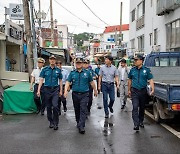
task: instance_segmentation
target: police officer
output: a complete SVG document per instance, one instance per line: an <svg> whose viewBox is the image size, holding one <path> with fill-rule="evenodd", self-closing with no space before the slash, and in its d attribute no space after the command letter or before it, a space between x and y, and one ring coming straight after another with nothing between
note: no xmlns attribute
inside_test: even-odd
<svg viewBox="0 0 180 154"><path fill-rule="evenodd" d="M90 83L94 90L94 95L97 96L97 91L92 76L88 70L83 69L83 59L81 58L76 58L75 65L76 65L76 69L70 73L66 83L65 88L64 97L67 97L68 89L71 83L72 83L72 96L75 113L76 121L77 122L77 126L79 129L79 133L84 134L85 132L85 122L87 115L87 106L89 99L89 85Z"/></svg>
<svg viewBox="0 0 180 154"><path fill-rule="evenodd" d="M40 91L41 93L41 98L37 96L37 92L39 83L39 76L41 71L42 71L45 61L43 58L38 58L37 63L38 61L38 66L36 70L35 68L31 74L32 78L31 79L30 89L31 91L33 90L34 95L34 101L36 105L37 109L37 112L35 113L39 114L40 111L42 116L43 115L44 115L45 106L44 93L44 88L43 84ZM33 84L35 81L34 90L33 89L33 88Z"/></svg>
<svg viewBox="0 0 180 154"><path fill-rule="evenodd" d="M63 86L62 93L65 93L64 92L65 84L68 77L69 73L66 69L62 68L62 62L61 61L57 61L56 64L56 65L60 70L61 68L62 76L63 76L62 81ZM59 97L59 101L58 106L59 104L59 109L61 110L61 103L62 101L64 112L68 111L67 110L67 104L66 99L63 94L62 94L63 95ZM61 111L59 112L61 113Z"/></svg>
<svg viewBox="0 0 180 154"><path fill-rule="evenodd" d="M128 95L128 77L129 69L127 68L126 61L125 59L121 59L119 68L118 69L119 73L120 89L120 97L121 109L125 109L123 108L125 107Z"/></svg>
<svg viewBox="0 0 180 154"><path fill-rule="evenodd" d="M109 111L110 110L111 113L113 113L113 106L115 99L115 95L114 80L115 78L116 84L117 89L119 89L119 76L118 71L114 65L112 65L113 59L111 56L107 56L105 60L105 65L100 68L99 75L99 82L98 89L100 90L102 87L103 98L103 102L105 114L105 118L109 118ZM108 104L108 93L109 95L110 99L109 106ZM101 88L101 84L102 82L102 86ZM108 106L109 108L109 110L108 111Z"/></svg>
<svg viewBox="0 0 180 154"><path fill-rule="evenodd" d="M89 71L91 75L93 78L94 80L96 77L96 75L92 68L90 68L90 61L88 59L84 59L83 64L83 68ZM93 93L93 89L89 83L89 101L87 106L88 110L88 115L90 115L91 105L92 107Z"/></svg>
<svg viewBox="0 0 180 154"><path fill-rule="evenodd" d="M134 123L134 130L138 131L139 130L139 126L143 128L144 128L144 123L143 125L144 117L144 110L146 102L148 101L147 96L147 84L148 80L151 87L151 91L150 95L152 95L154 92L154 87L153 76L149 68L143 66L143 56L139 55L137 55L134 59L134 63L135 67L132 68L128 76L129 80L128 81L128 93L129 95L132 99L133 110L132 111L132 116Z"/></svg>
<svg viewBox="0 0 180 154"><path fill-rule="evenodd" d="M50 123L49 128L53 128L54 126L54 130L58 130L59 116L59 108L58 106L59 94L61 97L62 93L62 74L60 69L55 66L56 64L56 58L54 55L50 56L49 61L50 65L44 68L43 69L40 74L40 81L38 89L37 95L40 96L40 91L42 84L45 78L44 88L45 94L45 100L47 107L47 117ZM59 82L59 86L58 84ZM52 111L53 109L53 113Z"/></svg>

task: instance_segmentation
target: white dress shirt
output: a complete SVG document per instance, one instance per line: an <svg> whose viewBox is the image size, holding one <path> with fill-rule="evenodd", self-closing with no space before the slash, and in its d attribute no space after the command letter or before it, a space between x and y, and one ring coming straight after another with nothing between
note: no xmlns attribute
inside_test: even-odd
<svg viewBox="0 0 180 154"><path fill-rule="evenodd" d="M35 83L38 84L39 84L40 78L39 77L41 72L43 68L39 69L38 67L36 70L35 68L31 74L31 76L35 78Z"/></svg>

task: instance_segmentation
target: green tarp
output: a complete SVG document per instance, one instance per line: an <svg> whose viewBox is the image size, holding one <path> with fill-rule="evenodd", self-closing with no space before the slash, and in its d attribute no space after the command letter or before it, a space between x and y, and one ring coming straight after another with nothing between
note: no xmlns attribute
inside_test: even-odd
<svg viewBox="0 0 180 154"><path fill-rule="evenodd" d="M29 90L30 84L26 82L23 82L5 90L4 93L3 109L3 113L10 114L27 113L32 113L37 111L36 106L33 99L33 92Z"/></svg>

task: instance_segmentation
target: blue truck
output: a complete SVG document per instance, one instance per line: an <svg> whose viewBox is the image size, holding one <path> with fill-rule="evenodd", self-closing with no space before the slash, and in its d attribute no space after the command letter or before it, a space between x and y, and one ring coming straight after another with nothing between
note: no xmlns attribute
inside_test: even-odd
<svg viewBox="0 0 180 154"><path fill-rule="evenodd" d="M154 77L155 87L154 95L152 96L153 104L153 110L154 118L156 122L160 122L164 119L170 119L174 118L176 114L180 114L180 52L155 52L150 54L145 57L144 64L145 66L150 68Z"/></svg>

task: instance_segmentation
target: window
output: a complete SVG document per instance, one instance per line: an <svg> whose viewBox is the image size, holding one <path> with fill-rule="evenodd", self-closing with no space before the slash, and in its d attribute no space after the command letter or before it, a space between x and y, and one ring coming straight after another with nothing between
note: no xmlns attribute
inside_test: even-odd
<svg viewBox="0 0 180 154"><path fill-rule="evenodd" d="M170 38L171 34L171 24L168 24L166 27L166 48L169 49L170 49L171 43L171 36Z"/></svg>
<svg viewBox="0 0 180 154"><path fill-rule="evenodd" d="M171 36L171 46L174 47L175 46L176 34L176 23L174 22L172 23Z"/></svg>
<svg viewBox="0 0 180 154"><path fill-rule="evenodd" d="M151 47L152 43L152 33L149 34L150 42L149 41Z"/></svg>
<svg viewBox="0 0 180 154"><path fill-rule="evenodd" d="M143 35L139 37L138 38L138 50L140 51L144 51L144 35Z"/></svg>
<svg viewBox="0 0 180 154"><path fill-rule="evenodd" d="M137 16L138 18L142 17L144 15L145 11L145 1L143 1L138 5Z"/></svg>
<svg viewBox="0 0 180 154"><path fill-rule="evenodd" d="M158 44L157 39L158 41L158 33L157 29L154 29L154 45L157 45Z"/></svg>
<svg viewBox="0 0 180 154"><path fill-rule="evenodd" d="M159 66L159 58L155 58L155 66Z"/></svg>
<svg viewBox="0 0 180 154"><path fill-rule="evenodd" d="M106 45L106 49L111 49L111 45Z"/></svg>
<svg viewBox="0 0 180 154"><path fill-rule="evenodd" d="M133 39L129 42L131 42L131 49L135 49L135 39Z"/></svg>
<svg viewBox="0 0 180 154"><path fill-rule="evenodd" d="M122 40L120 41L123 41L123 36L124 36L122 32L120 36L120 34L118 34L118 38Z"/></svg>
<svg viewBox="0 0 180 154"><path fill-rule="evenodd" d="M170 58L170 66L178 66L178 58Z"/></svg>
<svg viewBox="0 0 180 154"><path fill-rule="evenodd" d="M160 58L160 66L169 66L169 58Z"/></svg>
<svg viewBox="0 0 180 154"><path fill-rule="evenodd" d="M176 43L176 47L180 47L180 20L177 20L176 23L176 33L175 31L176 35L176 40L175 38L176 42L175 45Z"/></svg>
<svg viewBox="0 0 180 154"><path fill-rule="evenodd" d="M110 38L115 38L115 35L110 35Z"/></svg>
<svg viewBox="0 0 180 154"><path fill-rule="evenodd" d="M131 13L131 17L132 23L135 19L135 8Z"/></svg>
<svg viewBox="0 0 180 154"><path fill-rule="evenodd" d="M166 46L168 50L172 49L176 49L180 48L180 19L178 20L177 20L173 22L166 25Z"/></svg>

